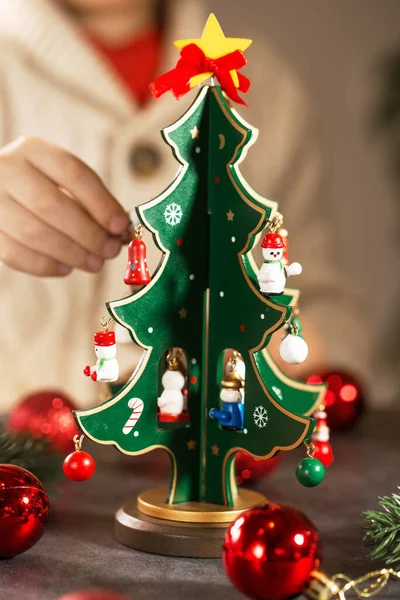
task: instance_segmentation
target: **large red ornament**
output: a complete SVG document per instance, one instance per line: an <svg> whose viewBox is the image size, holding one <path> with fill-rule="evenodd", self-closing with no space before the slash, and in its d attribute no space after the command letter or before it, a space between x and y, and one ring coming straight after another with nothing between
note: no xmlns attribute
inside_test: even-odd
<svg viewBox="0 0 400 600"><path fill-rule="evenodd" d="M236 480L239 485L246 483L251 483L268 476L276 470L280 464L283 458L283 453L279 453L274 457L266 460L254 457L245 451L239 451L235 456L235 462Z"/></svg>
<svg viewBox="0 0 400 600"><path fill-rule="evenodd" d="M72 450L73 446L73 436L79 433L71 411L77 408L70 399L64 394L57 391L45 390L40 392L23 397L19 403L12 409L9 415L7 426L9 430L16 431L24 431L29 433L34 437L46 437L58 448L64 453Z"/></svg>
<svg viewBox="0 0 400 600"><path fill-rule="evenodd" d="M90 478L93 474L95 470L95 462L93 458L89 453L79 450L77 450L66 457L63 464L63 470L65 475L73 481L84 481Z"/></svg>
<svg viewBox="0 0 400 600"><path fill-rule="evenodd" d="M135 285L146 285L152 281L148 270L146 254L146 248L145 244L141 239L135 238L130 243L128 247L128 263L124 279L125 284L132 286Z"/></svg>
<svg viewBox="0 0 400 600"><path fill-rule="evenodd" d="M39 480L27 470L11 464L0 464L0 558L15 556L24 552L36 544L43 534L48 520L49 506L48 496Z"/></svg>
<svg viewBox="0 0 400 600"><path fill-rule="evenodd" d="M327 389L323 402L328 418L328 424L331 430L344 430L349 429L355 425L362 415L365 403L365 396L363 388L358 380L348 373L339 370L335 371L331 371L333 370L311 375L307 380L307 383L327 383Z"/></svg>
<svg viewBox="0 0 400 600"><path fill-rule="evenodd" d="M59 600L131 600L128 597L119 593L104 589L91 589L73 592L72 592L62 596Z"/></svg>
<svg viewBox="0 0 400 600"><path fill-rule="evenodd" d="M223 560L226 571L232 582L248 597L257 600L287 600L300 594L305 587L314 568L318 568L320 559L320 544L318 534L314 526L304 514L290 507L271 503L267 503L242 514L230 527L226 533L223 552Z"/></svg>

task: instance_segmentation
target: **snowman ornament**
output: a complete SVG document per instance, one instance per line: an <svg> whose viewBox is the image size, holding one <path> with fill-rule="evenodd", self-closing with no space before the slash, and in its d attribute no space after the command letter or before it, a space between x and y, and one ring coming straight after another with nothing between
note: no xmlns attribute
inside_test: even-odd
<svg viewBox="0 0 400 600"><path fill-rule="evenodd" d="M113 382L119 379L119 367L116 357L117 345L116 347L115 332L106 330L97 332L94 335L95 352L98 360L94 366L86 366L83 373L94 381L105 382Z"/></svg>
<svg viewBox="0 0 400 600"><path fill-rule="evenodd" d="M261 294L267 297L274 296L283 295L286 284L287 277L301 274L302 268L300 264L296 262L286 266L282 265L282 260L285 246L281 236L278 233L270 232L265 235L261 245L264 262L258 274L258 279Z"/></svg>
<svg viewBox="0 0 400 600"><path fill-rule="evenodd" d="M161 415L166 414L177 417L183 412L185 400L183 392L185 385L185 378L181 371L176 369L174 364L168 368L163 375L162 380L163 391L158 399L158 405Z"/></svg>

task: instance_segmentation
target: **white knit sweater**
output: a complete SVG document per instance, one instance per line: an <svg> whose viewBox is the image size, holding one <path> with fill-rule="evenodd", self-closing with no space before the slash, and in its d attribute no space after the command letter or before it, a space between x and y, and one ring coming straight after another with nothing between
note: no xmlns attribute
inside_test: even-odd
<svg viewBox="0 0 400 600"><path fill-rule="evenodd" d="M128 209L150 199L167 186L178 168L170 149L162 140L158 130L179 118L194 94L177 103L169 94L141 109L136 106L118 78L85 42L73 23L49 0L0 0L0 147L21 135L44 137L72 151L97 171L121 203ZM328 246L329 232L317 194L321 170L321 159L307 98L296 77L265 43L259 32L254 34L254 44L248 52L249 62L246 73L253 82L246 119L261 130L259 139L243 165L243 172L259 191L278 200L291 233L291 258L304 264L304 274L298 284L304 289L302 310L319 325L327 339L332 357L356 366L363 364L362 340L356 320L344 298L328 311L328 302L338 289ZM123 251L120 257L108 263L98 276L77 272L64 279L37 279L2 266L0 272L1 344L0 376L2 383L0 410L8 408L23 392L46 387L59 388L70 393L80 407L96 402L98 387L82 375L82 368L94 360L92 336L106 310L103 303L127 295L123 278L127 254ZM172 67L178 57L171 40L197 36L205 18L201 3L196 0L184 0L177 9L172 2L161 71ZM158 149L162 157L162 165L153 177L143 178L132 173L128 159L130 151L144 141ZM126 346L118 352L123 371L132 370L138 353ZM150 266L157 264L157 251L150 247ZM238 32L250 37L252 32Z"/></svg>

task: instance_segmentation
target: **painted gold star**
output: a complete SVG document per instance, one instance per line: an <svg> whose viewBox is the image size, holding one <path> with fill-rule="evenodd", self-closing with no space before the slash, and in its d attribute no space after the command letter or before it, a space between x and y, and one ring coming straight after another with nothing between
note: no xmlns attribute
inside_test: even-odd
<svg viewBox="0 0 400 600"><path fill-rule="evenodd" d="M194 128L190 130L191 135L192 139L195 139L199 137L200 131L197 127L196 125Z"/></svg>
<svg viewBox="0 0 400 600"><path fill-rule="evenodd" d="M202 34L201 38L197 38L178 40L174 42L175 46L181 49L191 44L196 44L204 53L208 58L215 59L219 58L237 50L245 51L251 44L253 40L240 38L230 38L226 37L217 19L214 14L210 14ZM190 82L190 87L192 88L198 85L213 75L213 73L203 73L192 78ZM236 71L230 71L236 87L240 86L239 85Z"/></svg>
<svg viewBox="0 0 400 600"><path fill-rule="evenodd" d="M212 453L214 456L218 456L219 452L219 447L215 444L212 446L211 447Z"/></svg>
<svg viewBox="0 0 400 600"><path fill-rule="evenodd" d="M187 317L188 311L183 307L178 311L179 313L179 315L181 319L185 319Z"/></svg>
<svg viewBox="0 0 400 600"><path fill-rule="evenodd" d="M229 212L226 213L228 220L229 221L233 221L234 217L234 214L230 209Z"/></svg>
<svg viewBox="0 0 400 600"><path fill-rule="evenodd" d="M191 439L192 440L187 441L188 450L195 450L197 443L195 440Z"/></svg>

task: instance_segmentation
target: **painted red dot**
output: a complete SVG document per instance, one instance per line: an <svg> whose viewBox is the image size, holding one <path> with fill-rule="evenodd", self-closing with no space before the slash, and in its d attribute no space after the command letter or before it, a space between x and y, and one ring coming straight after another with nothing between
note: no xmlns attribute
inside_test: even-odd
<svg viewBox="0 0 400 600"><path fill-rule="evenodd" d="M220 179L219 176L215 176L214 181L217 185L218 184L220 183Z"/></svg>
<svg viewBox="0 0 400 600"><path fill-rule="evenodd" d="M239 328L241 332L244 332L245 330L245 325L241 324L243 325L240 325L240 328Z"/></svg>
<svg viewBox="0 0 400 600"><path fill-rule="evenodd" d="M182 246L183 244L183 240L182 238L178 238L176 243L177 243L178 246Z"/></svg>
<svg viewBox="0 0 400 600"><path fill-rule="evenodd" d="M190 379L190 383L193 385L197 383L197 377L195 376L191 376Z"/></svg>

